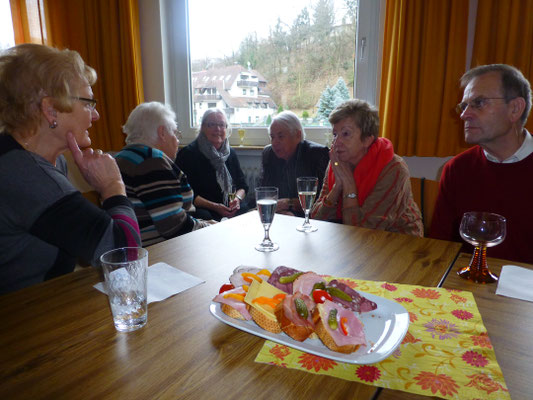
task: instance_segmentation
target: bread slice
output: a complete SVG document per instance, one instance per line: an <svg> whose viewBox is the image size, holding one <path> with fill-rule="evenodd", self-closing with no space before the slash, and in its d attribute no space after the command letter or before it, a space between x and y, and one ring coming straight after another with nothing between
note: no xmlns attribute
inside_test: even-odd
<svg viewBox="0 0 533 400"><path fill-rule="evenodd" d="M315 332L321 340L326 347L333 351L348 354L355 352L360 346L360 344L354 345L350 345L338 346L333 339L326 328L323 321L320 317L318 306L313 312L313 320L315 324Z"/></svg>
<svg viewBox="0 0 533 400"><path fill-rule="evenodd" d="M281 326L279 322L270 318L255 307L251 307L249 311L254 321L262 328L270 332L278 334L282 332Z"/></svg>
<svg viewBox="0 0 533 400"><path fill-rule="evenodd" d="M287 335L296 340L302 342L305 340L314 332L312 328L306 325L297 325L285 316L283 305L283 301L275 308L275 314L279 323L280 323L281 328Z"/></svg>
<svg viewBox="0 0 533 400"><path fill-rule="evenodd" d="M221 310L227 315L232 318L242 320L246 320L240 312L236 309L227 304L221 304ZM247 304L247 309L249 309L249 307Z"/></svg>

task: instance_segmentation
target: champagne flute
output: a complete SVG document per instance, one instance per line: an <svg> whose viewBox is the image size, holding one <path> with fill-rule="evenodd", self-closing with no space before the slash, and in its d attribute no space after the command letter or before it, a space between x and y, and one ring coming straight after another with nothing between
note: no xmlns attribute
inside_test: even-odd
<svg viewBox="0 0 533 400"><path fill-rule="evenodd" d="M297 177L297 188L299 199L301 206L304 211L305 215L305 219L304 223L300 226L295 227L297 230L303 232L312 232L317 231L317 227L311 225L309 221L309 214L317 192L318 178L314 177Z"/></svg>
<svg viewBox="0 0 533 400"><path fill-rule="evenodd" d="M237 190L236 185L232 185L231 187L231 191L228 194L228 204L224 204L227 206L235 199Z"/></svg>
<svg viewBox="0 0 533 400"><path fill-rule="evenodd" d="M243 147L244 145L245 134L246 132L244 128L244 127L241 126L240 128L239 126L238 133L240 141L240 147Z"/></svg>
<svg viewBox="0 0 533 400"><path fill-rule="evenodd" d="M505 239L506 233L506 219L502 216L497 214L484 212L466 212L463 216L460 227L460 236L467 242L475 246L475 249L469 266L462 268L458 273L459 276L477 283L491 283L498 281L498 276L489 271L486 260L486 253L487 247L495 246L499 244Z"/></svg>
<svg viewBox="0 0 533 400"><path fill-rule="evenodd" d="M259 187L255 189L257 207L262 224L264 228L264 240L254 248L257 250L263 252L270 252L278 250L279 246L271 241L269 235L269 230L274 217L278 198L278 187Z"/></svg>

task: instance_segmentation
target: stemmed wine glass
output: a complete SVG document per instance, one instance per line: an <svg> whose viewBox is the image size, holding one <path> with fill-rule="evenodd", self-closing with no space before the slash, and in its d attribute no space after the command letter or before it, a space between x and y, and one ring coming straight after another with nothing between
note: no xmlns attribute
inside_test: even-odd
<svg viewBox="0 0 533 400"><path fill-rule="evenodd" d="M495 246L499 244L505 239L506 233L506 218L498 214L483 212L466 212L463 216L460 227L460 236L467 242L475 246L474 252L469 266L465 267L458 271L458 275L466 279L479 283L491 283L498 281L498 276L489 271L486 260L486 253L487 247Z"/></svg>
<svg viewBox="0 0 533 400"><path fill-rule="evenodd" d="M318 228L310 224L309 219L309 214L317 192L318 178L314 177L297 177L297 188L299 199L301 206L305 213L305 220L303 225L295 227L297 230L303 232L315 232Z"/></svg>
<svg viewBox="0 0 533 400"><path fill-rule="evenodd" d="M279 246L271 241L269 235L269 230L274 217L278 198L278 187L259 187L255 189L257 207L264 230L265 233L263 241L255 247L256 250L264 252L270 252L278 250Z"/></svg>

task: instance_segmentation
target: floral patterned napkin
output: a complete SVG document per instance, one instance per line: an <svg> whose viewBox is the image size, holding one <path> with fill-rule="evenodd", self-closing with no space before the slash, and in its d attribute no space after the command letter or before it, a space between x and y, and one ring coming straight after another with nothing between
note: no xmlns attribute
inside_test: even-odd
<svg viewBox="0 0 533 400"><path fill-rule="evenodd" d="M401 344L390 357L378 363L370 365L345 364L299 351L267 340L255 360L255 361L339 378L428 396L436 396L447 399L510 399L502 372L496 360L495 354L474 299L470 292L439 288L429 288L420 286L348 279L342 281L358 291L370 293L398 302L406 308L410 316L409 330ZM336 278L326 276L327 280Z"/></svg>

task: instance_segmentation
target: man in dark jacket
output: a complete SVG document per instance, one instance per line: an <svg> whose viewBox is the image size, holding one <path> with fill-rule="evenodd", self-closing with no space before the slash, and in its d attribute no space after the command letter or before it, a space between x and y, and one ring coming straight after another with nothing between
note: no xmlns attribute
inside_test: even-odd
<svg viewBox="0 0 533 400"><path fill-rule="evenodd" d="M325 146L305 140L305 132L298 117L292 111L283 111L274 118L269 128L271 143L264 148L262 156L262 167L261 186L277 186L279 190L279 198L277 208L277 212L303 216L303 212L299 203L296 182L296 178L306 176L317 177L319 181L317 193L320 193L326 168L329 161L329 149Z"/></svg>

